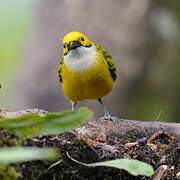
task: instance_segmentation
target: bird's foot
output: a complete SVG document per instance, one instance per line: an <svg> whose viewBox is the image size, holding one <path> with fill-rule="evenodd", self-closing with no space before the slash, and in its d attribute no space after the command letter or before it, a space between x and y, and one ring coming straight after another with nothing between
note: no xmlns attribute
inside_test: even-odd
<svg viewBox="0 0 180 180"><path fill-rule="evenodd" d="M114 122L117 118L116 116L106 115L105 115L99 119L102 120L109 120Z"/></svg>

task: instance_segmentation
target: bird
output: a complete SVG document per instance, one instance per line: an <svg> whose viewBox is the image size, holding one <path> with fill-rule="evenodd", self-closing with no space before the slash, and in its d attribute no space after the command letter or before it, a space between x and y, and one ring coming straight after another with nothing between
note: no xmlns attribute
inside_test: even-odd
<svg viewBox="0 0 180 180"><path fill-rule="evenodd" d="M112 58L111 54L106 51L101 45L90 40L83 32L73 31L66 34L63 38L63 56L60 60L58 67L58 74L60 83L61 83L64 94L67 96L71 103L72 111L73 111L76 105L79 101L86 100L97 100L100 104L104 113L103 119L108 119L113 120L113 116L110 113L107 107L102 100L103 97L110 93L116 80L117 76L117 71L116 66Z"/></svg>

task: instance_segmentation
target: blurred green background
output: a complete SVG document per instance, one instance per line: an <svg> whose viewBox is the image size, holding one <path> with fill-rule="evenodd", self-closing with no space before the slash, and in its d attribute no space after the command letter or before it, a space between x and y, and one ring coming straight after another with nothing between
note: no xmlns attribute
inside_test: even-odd
<svg viewBox="0 0 180 180"><path fill-rule="evenodd" d="M83 32L95 41L103 45L113 56L118 67L118 78L114 90L105 100L113 114L117 115L123 118L165 121L173 121L180 122L179 118L180 114L180 7L180 3L176 0L169 1L167 0L140 0L137 4L131 0L126 1L120 0L91 2L80 0L73 1L69 0L65 1L57 0L52 1L48 0L41 0L37 1L29 0L0 0L0 83L2 87L0 91L0 107L7 108L11 110L15 110L30 107L34 107L43 108L52 111L59 111L70 107L69 103L62 93L58 80L57 73L57 65L62 53L62 48L61 39L68 31L78 30ZM101 109L96 103L88 101L80 104L80 106L85 104L94 110L96 115L101 115Z"/></svg>
<svg viewBox="0 0 180 180"><path fill-rule="evenodd" d="M28 24L29 23L32 11L32 4L33 4L32 0L20 0L16 1L6 0L1 0L0 3L0 83L2 87L0 95L0 106L7 107L9 103L8 98L10 91L11 86L14 79L13 78L15 74L18 70L18 63L20 63L20 59L23 47L24 40L27 32Z"/></svg>

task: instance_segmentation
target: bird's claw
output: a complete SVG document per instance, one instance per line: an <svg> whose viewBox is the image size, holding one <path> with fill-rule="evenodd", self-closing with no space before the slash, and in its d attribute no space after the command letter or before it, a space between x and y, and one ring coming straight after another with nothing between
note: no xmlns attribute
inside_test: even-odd
<svg viewBox="0 0 180 180"><path fill-rule="evenodd" d="M117 118L116 116L106 115L102 117L101 116L100 120L109 120L114 122Z"/></svg>

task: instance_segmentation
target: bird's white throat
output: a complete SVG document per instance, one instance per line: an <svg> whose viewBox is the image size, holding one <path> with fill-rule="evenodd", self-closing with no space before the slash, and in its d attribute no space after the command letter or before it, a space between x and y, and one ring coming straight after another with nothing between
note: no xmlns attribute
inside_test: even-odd
<svg viewBox="0 0 180 180"><path fill-rule="evenodd" d="M94 45L90 46L92 47L85 47L81 46L74 50L72 50L65 56L64 57L64 62L68 67L74 71L81 72L85 71L86 70L91 67L95 62L96 64L96 49Z"/></svg>

